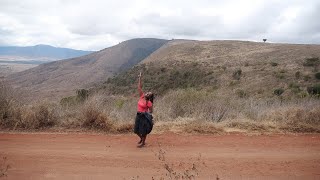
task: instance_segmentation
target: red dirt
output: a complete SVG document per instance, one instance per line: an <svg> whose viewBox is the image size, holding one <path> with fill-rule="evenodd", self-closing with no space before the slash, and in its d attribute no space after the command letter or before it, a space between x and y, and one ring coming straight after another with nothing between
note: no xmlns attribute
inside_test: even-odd
<svg viewBox="0 0 320 180"><path fill-rule="evenodd" d="M257 135L251 136L238 134L222 135L179 135L173 134L151 135L147 140L147 146L143 148L136 148L137 137L133 135L112 135L90 134L46 134L42 133L32 134L15 134L1 133L0 138L0 157L7 157L7 162L11 167L7 172L5 179L152 179L169 178L165 165L173 166L173 171L183 173L187 168L189 174L194 174L197 179L216 179L218 175L220 179L320 179L320 134L300 135ZM196 167L191 171L192 164Z"/></svg>

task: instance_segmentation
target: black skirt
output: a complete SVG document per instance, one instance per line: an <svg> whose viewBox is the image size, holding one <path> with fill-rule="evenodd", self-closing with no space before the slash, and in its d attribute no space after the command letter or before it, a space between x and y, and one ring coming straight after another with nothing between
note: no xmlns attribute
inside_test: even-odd
<svg viewBox="0 0 320 180"><path fill-rule="evenodd" d="M140 113L138 112L136 116L134 128L134 133L144 136L148 134L152 131L153 125L152 115L150 114L144 113Z"/></svg>

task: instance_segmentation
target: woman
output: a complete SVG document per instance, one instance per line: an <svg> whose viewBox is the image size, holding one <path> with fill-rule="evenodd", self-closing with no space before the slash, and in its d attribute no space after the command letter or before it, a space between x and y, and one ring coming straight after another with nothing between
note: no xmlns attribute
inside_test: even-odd
<svg viewBox="0 0 320 180"><path fill-rule="evenodd" d="M137 115L135 120L134 133L135 133L140 137L140 141L138 142L139 146L137 147L142 147L145 145L145 141L147 136L151 131L153 127L152 116L151 114L153 110L153 100L154 96L152 92L143 93L142 89L141 78L141 71L139 75L138 85L138 89L140 97L138 102L137 109Z"/></svg>

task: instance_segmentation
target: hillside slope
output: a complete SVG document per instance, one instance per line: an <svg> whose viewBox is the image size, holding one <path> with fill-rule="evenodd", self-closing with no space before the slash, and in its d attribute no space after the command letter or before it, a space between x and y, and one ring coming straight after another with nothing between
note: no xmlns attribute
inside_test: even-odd
<svg viewBox="0 0 320 180"><path fill-rule="evenodd" d="M283 95L291 96L292 95L304 96L307 92L307 87L319 84L319 80L314 76L318 71L320 60L320 45L279 44L238 41L203 41L173 40L163 46L140 63L128 71L110 79L99 88L116 93L135 93L136 79L140 70L144 73L144 79L145 89L153 91L161 95L171 89L184 88L204 88L208 90L217 92L218 95L227 96L234 94L243 97L267 97L274 96L274 90L279 89L285 90Z"/></svg>
<svg viewBox="0 0 320 180"><path fill-rule="evenodd" d="M27 91L29 99L35 99L44 98L55 99L72 94L75 89L84 88L88 88L94 84L104 80L121 71L125 70L138 63L150 54L167 42L167 40L155 39L146 39L134 39L123 42L115 46L84 56L72 59L62 60L40 65L37 67L21 72L12 75L8 77L8 81L12 84L14 88L18 88Z"/></svg>

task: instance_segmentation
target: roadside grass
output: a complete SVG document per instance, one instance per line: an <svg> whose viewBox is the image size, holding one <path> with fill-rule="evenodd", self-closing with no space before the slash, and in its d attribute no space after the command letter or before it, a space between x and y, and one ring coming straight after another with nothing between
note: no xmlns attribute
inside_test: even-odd
<svg viewBox="0 0 320 180"><path fill-rule="evenodd" d="M213 92L191 88L168 91L165 95L156 97L154 104L154 126L153 133L159 133L169 131L181 133L220 134L228 131L231 129L238 130L242 132L259 132L320 133L320 102L318 97L311 96L303 98L297 98L287 99L280 97L274 97L262 99L250 98L251 97L244 98L237 95L223 96L219 96ZM100 93L92 94L83 100L75 104L61 103L56 103L41 101L33 104L23 105L14 97L8 89L2 86L0 113L0 129L5 130L23 130L38 131L57 128L68 129L78 129L110 133L131 133L133 128L134 121L136 113L136 105L137 97L115 95L111 95Z"/></svg>

